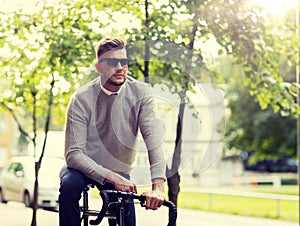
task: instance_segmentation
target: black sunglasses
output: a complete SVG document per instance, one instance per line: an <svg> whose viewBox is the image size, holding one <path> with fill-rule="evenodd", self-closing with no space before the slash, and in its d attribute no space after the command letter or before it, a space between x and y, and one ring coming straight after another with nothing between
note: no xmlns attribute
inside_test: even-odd
<svg viewBox="0 0 300 226"><path fill-rule="evenodd" d="M128 58L119 59L115 58L105 58L101 59L97 62L100 63L103 61L107 61L108 66L114 67L117 66L117 65L120 61L121 66L126 66L130 64L131 60Z"/></svg>

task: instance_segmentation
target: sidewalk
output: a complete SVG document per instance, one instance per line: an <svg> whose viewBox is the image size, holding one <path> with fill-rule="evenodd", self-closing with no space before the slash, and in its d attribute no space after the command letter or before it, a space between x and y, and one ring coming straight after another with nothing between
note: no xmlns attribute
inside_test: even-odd
<svg viewBox="0 0 300 226"><path fill-rule="evenodd" d="M299 226L298 222L293 222L250 217L232 215L198 211L186 209L178 209L177 226L240 226ZM32 214L31 209L25 208L23 204L15 203L12 202L5 205L0 203L0 226L30 226ZM161 208L156 211L147 211L141 208L137 207L137 226L167 226L168 211L167 208ZM37 226L58 226L58 213L41 210L38 210L37 215ZM100 226L108 226L106 219ZM97 200L93 200L94 205L98 205Z"/></svg>

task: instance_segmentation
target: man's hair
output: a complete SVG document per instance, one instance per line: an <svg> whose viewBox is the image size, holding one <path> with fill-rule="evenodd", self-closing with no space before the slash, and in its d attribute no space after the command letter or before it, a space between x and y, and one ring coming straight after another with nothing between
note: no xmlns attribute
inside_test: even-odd
<svg viewBox="0 0 300 226"><path fill-rule="evenodd" d="M122 39L117 37L113 37L107 36L100 40L96 46L95 45L96 58L98 59L101 55L110 50L122 49L125 48L127 42Z"/></svg>

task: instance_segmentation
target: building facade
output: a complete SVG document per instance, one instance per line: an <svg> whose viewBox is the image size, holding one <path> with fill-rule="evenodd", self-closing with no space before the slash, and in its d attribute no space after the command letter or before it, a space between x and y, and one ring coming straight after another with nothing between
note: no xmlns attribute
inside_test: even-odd
<svg viewBox="0 0 300 226"><path fill-rule="evenodd" d="M17 140L13 138L16 130L15 127L15 123L12 117L9 113L5 112L0 112L0 168L2 168L5 163L13 154L13 150L14 142Z"/></svg>

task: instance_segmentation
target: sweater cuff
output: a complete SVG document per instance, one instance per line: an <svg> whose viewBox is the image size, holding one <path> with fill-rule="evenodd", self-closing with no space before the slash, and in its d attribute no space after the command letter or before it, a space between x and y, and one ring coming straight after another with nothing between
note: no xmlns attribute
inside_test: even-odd
<svg viewBox="0 0 300 226"><path fill-rule="evenodd" d="M91 178L93 179L100 183L102 186L105 182L105 179L107 175L107 174L111 171L107 169L99 166L99 169L95 170L97 171L96 176L95 178Z"/></svg>
<svg viewBox="0 0 300 226"><path fill-rule="evenodd" d="M165 167L161 168L162 167L156 167L158 168L151 167L151 180L153 181L155 179L162 179L166 181L167 177L166 179L166 169Z"/></svg>

